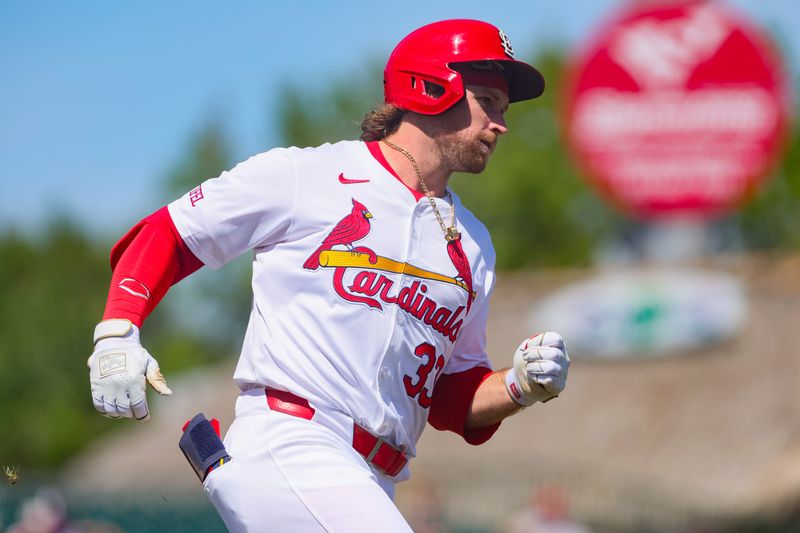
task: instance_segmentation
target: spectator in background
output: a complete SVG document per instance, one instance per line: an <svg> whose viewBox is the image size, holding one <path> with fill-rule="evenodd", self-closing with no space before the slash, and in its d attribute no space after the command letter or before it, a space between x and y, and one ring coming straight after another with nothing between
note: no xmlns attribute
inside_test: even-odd
<svg viewBox="0 0 800 533"><path fill-rule="evenodd" d="M8 533L63 533L76 531L68 527L67 522L66 503L61 493L52 488L40 488L35 495L21 504L19 512L19 521L9 526Z"/></svg>
<svg viewBox="0 0 800 533"><path fill-rule="evenodd" d="M122 533L120 529L114 525L106 522L84 521L73 522L69 520L66 502L61 493L53 487L44 487L36 491L35 495L21 504L19 512L19 520L7 528L6 533Z"/></svg>
<svg viewBox="0 0 800 533"><path fill-rule="evenodd" d="M549 484L534 488L531 492L529 504L526 508L511 516L506 528L506 533L589 533L590 531L587 527L570 517L569 500L564 489L557 485Z"/></svg>

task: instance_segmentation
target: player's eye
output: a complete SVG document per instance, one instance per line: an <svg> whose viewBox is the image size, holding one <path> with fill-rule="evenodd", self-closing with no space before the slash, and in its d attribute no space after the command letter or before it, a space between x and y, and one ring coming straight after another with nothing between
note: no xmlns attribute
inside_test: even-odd
<svg viewBox="0 0 800 533"><path fill-rule="evenodd" d="M502 103L500 99L490 96L482 96L477 98L480 105L488 112L497 112L504 115L507 110L507 106Z"/></svg>
<svg viewBox="0 0 800 533"><path fill-rule="evenodd" d="M495 103L494 99L488 96L480 96L476 98L478 99L477 100L482 107L486 109L491 109L495 107Z"/></svg>

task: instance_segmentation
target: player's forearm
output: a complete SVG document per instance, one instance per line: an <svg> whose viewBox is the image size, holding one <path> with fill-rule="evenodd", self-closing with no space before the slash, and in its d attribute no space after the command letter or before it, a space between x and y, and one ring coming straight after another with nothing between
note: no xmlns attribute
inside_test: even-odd
<svg viewBox="0 0 800 533"><path fill-rule="evenodd" d="M522 406L512 400L506 389L505 382L505 376L507 368L494 373L482 382L475 394L467 416L465 424L467 428L477 428L489 426L497 423L521 410Z"/></svg>
<svg viewBox="0 0 800 533"><path fill-rule="evenodd" d="M200 268L202 264L192 253L182 240L169 215L166 206L141 221L124 236L113 248L111 258L113 273L103 319L126 319L140 327L145 319L159 303L171 285Z"/></svg>

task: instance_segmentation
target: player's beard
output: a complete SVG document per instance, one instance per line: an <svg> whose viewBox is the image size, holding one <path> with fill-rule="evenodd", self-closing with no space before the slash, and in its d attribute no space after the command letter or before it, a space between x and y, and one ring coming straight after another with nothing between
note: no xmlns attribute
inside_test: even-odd
<svg viewBox="0 0 800 533"><path fill-rule="evenodd" d="M441 155L443 164L452 172L480 173L486 168L488 161L497 141L497 137L491 133L486 133L475 136L469 135L463 131L441 134L435 138L438 149Z"/></svg>

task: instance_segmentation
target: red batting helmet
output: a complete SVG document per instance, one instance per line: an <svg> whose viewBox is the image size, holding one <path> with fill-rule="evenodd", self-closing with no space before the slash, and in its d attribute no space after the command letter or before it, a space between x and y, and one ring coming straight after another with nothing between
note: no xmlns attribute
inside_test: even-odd
<svg viewBox="0 0 800 533"><path fill-rule="evenodd" d="M511 44L503 31L491 24L477 20L455 19L436 22L422 27L409 34L396 46L389 58L384 73L384 86L385 102L394 104L403 109L427 115L434 115L444 112L463 98L465 93L463 75L455 68L462 64L473 64L499 70L505 77L508 84L510 103L540 96L544 89L544 78L532 65L514 59ZM440 90L431 90L430 83L440 86Z"/></svg>

